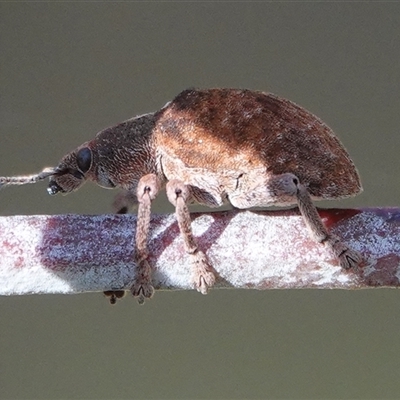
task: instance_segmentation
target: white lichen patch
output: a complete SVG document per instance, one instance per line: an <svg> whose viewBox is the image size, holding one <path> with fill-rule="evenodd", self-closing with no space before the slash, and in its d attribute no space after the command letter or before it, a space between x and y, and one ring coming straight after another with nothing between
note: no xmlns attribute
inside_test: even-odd
<svg viewBox="0 0 400 400"><path fill-rule="evenodd" d="M367 251L374 257L379 258L391 253L399 253L400 249L400 233L398 227L397 232L389 233L396 228L394 228L381 217L375 214L367 212L362 212L349 219L347 224L339 228L337 231L341 236L346 237L348 243L355 249L363 253ZM363 240L361 240L356 236L360 234L360 230L363 234Z"/></svg>

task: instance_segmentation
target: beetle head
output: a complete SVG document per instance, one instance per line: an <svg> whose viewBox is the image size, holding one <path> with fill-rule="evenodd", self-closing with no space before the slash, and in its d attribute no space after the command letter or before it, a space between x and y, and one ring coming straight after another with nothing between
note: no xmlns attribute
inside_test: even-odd
<svg viewBox="0 0 400 400"><path fill-rule="evenodd" d="M86 144L63 157L50 178L48 189L47 188L49 194L54 195L58 193L67 194L78 189L87 179L90 174L91 169L93 165L93 152Z"/></svg>
<svg viewBox="0 0 400 400"><path fill-rule="evenodd" d="M72 152L63 157L51 176L48 188L48 193L54 195L58 193L67 194L76 190L88 180L94 181L101 187L110 189L115 188L118 184L119 171L123 171L126 161L123 156L123 152L118 153L107 143L103 143L96 139L84 144Z"/></svg>
<svg viewBox="0 0 400 400"><path fill-rule="evenodd" d="M12 185L22 185L30 183L35 183L50 178L48 193L54 195L58 193L67 194L77 190L89 179L104 188L113 188L117 187L135 192L135 188L140 178L147 173L154 173L156 169L155 153L151 144L150 140L155 118L152 113L144 116L135 118L99 132L93 140L85 143L63 157L55 168L47 168L37 174L20 176L0 177L0 188Z"/></svg>

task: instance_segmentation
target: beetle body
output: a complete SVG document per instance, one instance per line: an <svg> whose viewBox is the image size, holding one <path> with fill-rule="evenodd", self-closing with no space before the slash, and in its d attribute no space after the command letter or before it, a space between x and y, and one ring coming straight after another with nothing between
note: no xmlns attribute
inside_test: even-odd
<svg viewBox="0 0 400 400"><path fill-rule="evenodd" d="M361 261L361 256L327 231L318 214L312 200L335 199L356 195L362 190L358 172L345 149L329 127L314 115L290 101L268 93L237 89L214 89L202 90L190 89L184 91L158 111L133 118L98 133L95 138L63 157L56 168L44 170L41 174L25 177L0 178L0 185L32 183L50 176L49 194L68 193L78 189L86 180L91 180L106 188L122 188L125 194L117 200L118 212L125 212L133 203L138 202L138 219L136 233L136 261L139 273L130 291L142 301L153 294L151 283L151 268L148 262L147 239L149 228L151 203L161 188L166 187L168 199L176 208L176 214L186 250L192 260L194 285L203 294L215 282L215 272L204 253L199 249L192 233L188 203L195 202L215 208L227 202L240 209L275 205L282 206L297 204L312 237L330 248L343 268L357 267ZM109 293L113 303L118 296Z"/></svg>

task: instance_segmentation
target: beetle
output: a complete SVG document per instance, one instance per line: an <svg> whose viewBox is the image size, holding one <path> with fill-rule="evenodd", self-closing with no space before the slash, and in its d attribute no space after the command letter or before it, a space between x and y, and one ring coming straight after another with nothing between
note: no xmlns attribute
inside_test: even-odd
<svg viewBox="0 0 400 400"><path fill-rule="evenodd" d="M150 220L151 204L161 189L165 188L169 201L175 206L176 216L185 247L193 266L193 284L204 295L215 282L215 271L199 247L192 233L188 204L194 202L211 207L218 207L227 202L239 209L258 207L297 205L313 239L329 247L342 269L357 268L362 260L362 256L328 231L322 221L313 202L317 200L338 199L356 195L362 191L359 174L346 150L330 128L316 116L293 102L270 93L240 89L215 88L211 89L189 89L182 92L158 111L135 117L99 132L94 139L83 144L62 158L57 167L44 169L41 173L28 176L0 177L0 186L31 183L50 178L48 192L52 195L59 193L67 194L76 190L87 181L93 181L105 188L122 188L124 193L117 197L118 212L125 213L134 203L138 203L138 215L135 241L137 270L136 278L130 290L142 302L153 295L154 290L151 281L151 267L148 262L147 242ZM113 304L122 292L109 291L110 300Z"/></svg>

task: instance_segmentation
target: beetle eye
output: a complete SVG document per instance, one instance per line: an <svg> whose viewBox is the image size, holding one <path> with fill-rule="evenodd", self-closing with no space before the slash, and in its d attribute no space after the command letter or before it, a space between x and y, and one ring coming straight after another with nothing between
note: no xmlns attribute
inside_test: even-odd
<svg viewBox="0 0 400 400"><path fill-rule="evenodd" d="M86 173L90 168L92 160L92 153L91 151L88 147L84 147L77 152L76 159L78 168L82 173Z"/></svg>

